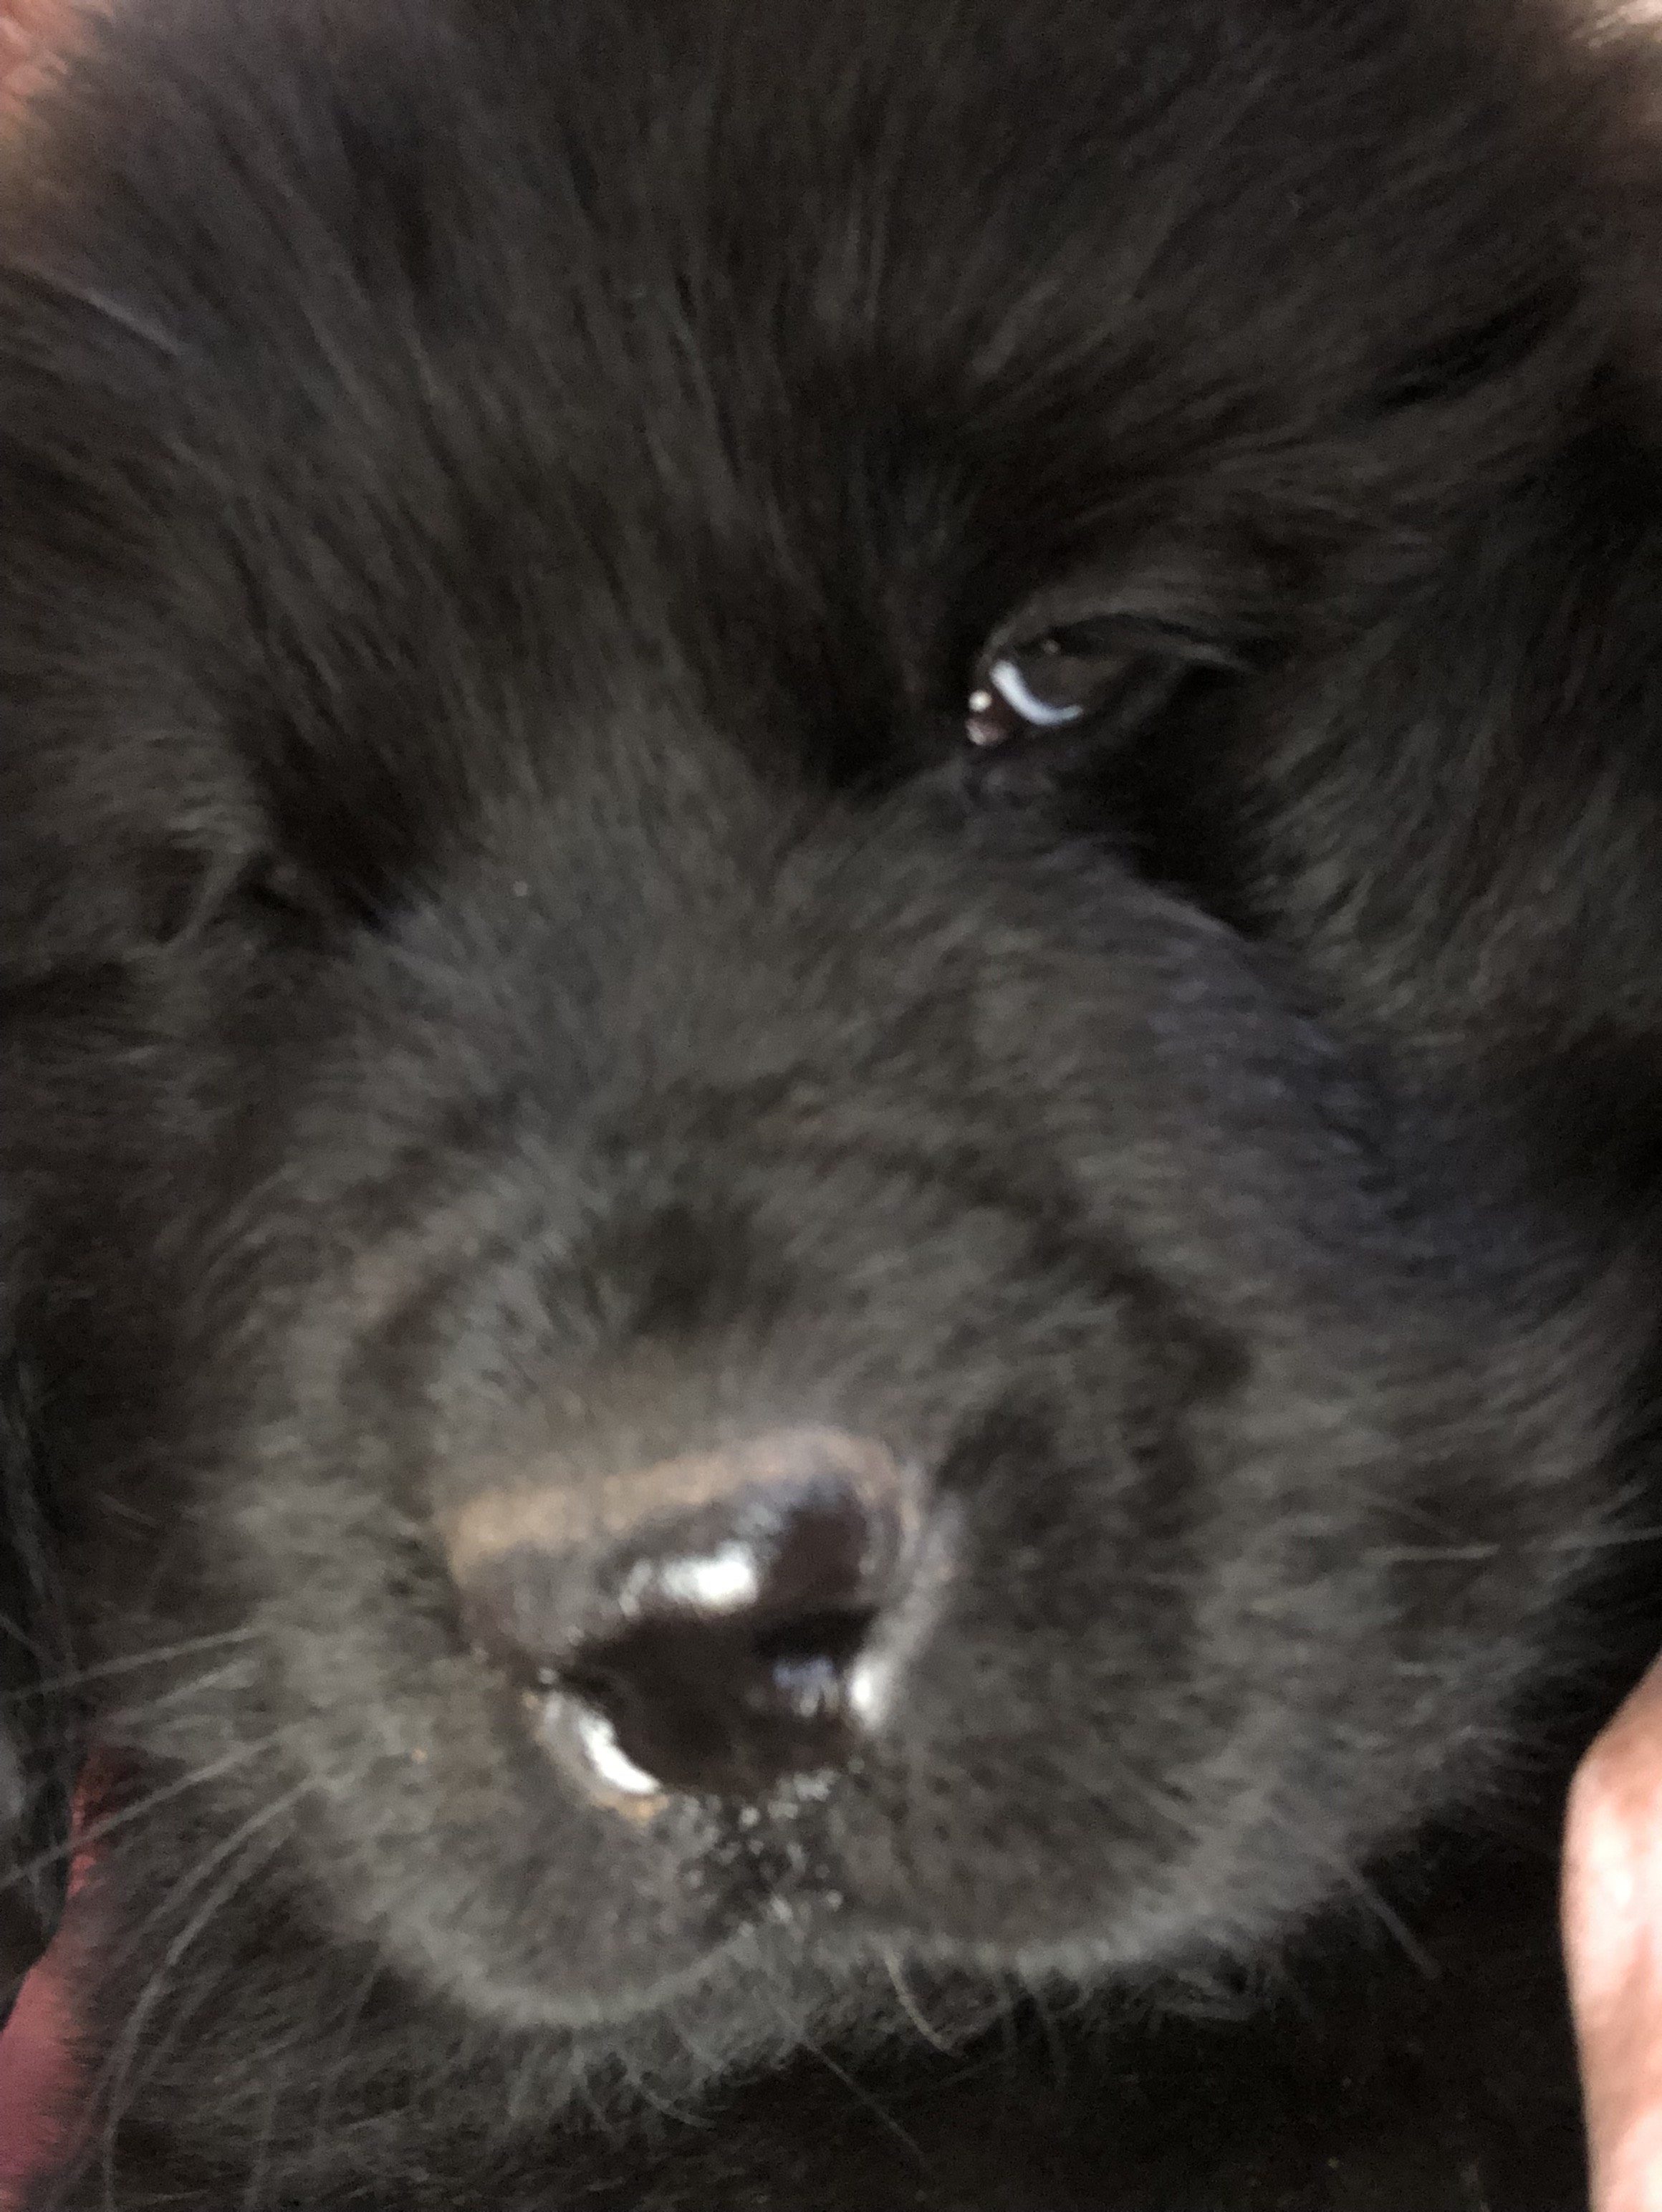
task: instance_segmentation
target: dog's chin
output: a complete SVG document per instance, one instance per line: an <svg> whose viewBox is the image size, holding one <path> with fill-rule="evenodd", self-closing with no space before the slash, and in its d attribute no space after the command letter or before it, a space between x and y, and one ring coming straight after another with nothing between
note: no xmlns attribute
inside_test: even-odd
<svg viewBox="0 0 1662 2212"><path fill-rule="evenodd" d="M1220 1964L1231 1948L1215 1921L1176 1887L1149 1879L1089 1922L1055 1909L1068 1890L1065 1870L1033 1869L1032 1911L1009 1913L995 1929L942 1897L861 1897L849 1870L820 1867L819 1881L748 1881L743 1901L710 1911L695 1902L733 1873L722 1850L665 1860L655 1896L615 1894L594 1900L594 1920L618 1931L618 1941L562 1951L526 1927L520 1945L500 1924L462 1932L414 1907L433 1885L411 1884L410 1914L394 1912L374 1933L417 1985L483 2027L566 2044L578 2058L654 2045L661 2034L691 2036L721 2073L764 2049L787 2048L828 2023L916 2027L916 2008L952 2035L974 2032L1006 2003L1012 1988L1051 1987L1074 1993L1160 1981L1172 1970ZM663 1893L679 1888L688 1899L684 1915L664 1911ZM651 1927L650 1944L630 1939L630 1922ZM778 1856L801 1850L793 1838Z"/></svg>
<svg viewBox="0 0 1662 2212"><path fill-rule="evenodd" d="M665 2022L709 2017L747 2047L798 2034L807 2022L854 1999L882 1960L923 1958L946 1949L926 1935L852 1911L843 1894L776 1894L721 1915L689 1913L679 1922L642 1898L596 1900L597 1917L624 1931L631 1917L650 1924L654 1940L645 1946L623 1933L614 1948L592 1947L582 1959L555 1956L557 1947L527 1942L517 1952L494 1930L466 1938L422 1915L396 1916L379 1931L380 1942L429 1992L479 2024L512 2033L552 2034L596 2053ZM695 1893L706 1876L697 1864L677 1870Z"/></svg>
<svg viewBox="0 0 1662 2212"><path fill-rule="evenodd" d="M606 1984L592 1987L516 1981L502 1973L500 1961L484 1954L463 1962L446 1961L441 1978L445 1994L474 2019L513 2031L553 2032L600 2050L645 2024L697 2013L712 1994L722 1989L735 1990L760 1978L776 1987L806 1981L819 1984L821 1996L842 1979L829 1957L822 1960L804 1946L772 1943L761 1927L746 1926L705 1948L690 1947L691 1954L660 1975L625 1970ZM758 2033L765 2035L766 2020L758 2023Z"/></svg>
<svg viewBox="0 0 1662 2212"><path fill-rule="evenodd" d="M357 1930L441 2003L489 2030L554 2041L582 2062L630 2052L642 2067L661 2039L690 2038L718 2074L775 2046L782 2050L830 2021L849 2027L885 2018L902 1989L900 2027L915 1984L952 2030L973 2029L996 2010L1011 1983L1094 1983L1136 1963L1137 1941L1111 1942L1087 1930L1008 1925L995 1939L950 1924L955 1916L921 1898L861 1896L853 1874L792 1819L737 1806L723 1815L691 1803L670 1808L661 1854L633 1891L620 1883L587 1899L588 1938L564 1942L533 1911L514 1921L485 1911L453 1920L430 1909L446 1887L417 1869L386 1883L390 1909ZM338 1935L339 1891L320 1887L320 1863L306 1886ZM490 1888L517 1887L506 1867Z"/></svg>
<svg viewBox="0 0 1662 2212"><path fill-rule="evenodd" d="M590 2075L614 2067L648 2086L656 2075L670 2087L691 2060L700 2081L717 2081L826 2038L877 2043L895 2033L945 2045L960 2044L1002 2016L1014 1990L1054 1989L1072 1996L1107 1978L1111 1960L1093 1943L1023 1950L959 1944L901 1929L858 1928L795 1909L789 1917L748 1923L673 1973L615 1982L602 1992L549 1989L539 2003L504 2008L489 1975L471 1988L463 2007L474 2021L567 2052L576 2070Z"/></svg>
<svg viewBox="0 0 1662 2212"><path fill-rule="evenodd" d="M664 1970L654 1973L631 1957L606 1976L517 1975L492 1947L434 1954L417 1939L405 1953L431 1997L479 2029L565 2056L580 2075L619 2065L624 2075L673 2087L691 2068L699 2081L714 2080L785 2052L822 2033L902 2027L904 2017L891 2018L896 1976L904 1986L915 1975L954 2031L973 2031L996 2010L997 1971L989 1957L982 1969L932 1955L933 1947L903 1932L855 1928L833 1908L793 1904L735 1923L728 1932L664 1942Z"/></svg>

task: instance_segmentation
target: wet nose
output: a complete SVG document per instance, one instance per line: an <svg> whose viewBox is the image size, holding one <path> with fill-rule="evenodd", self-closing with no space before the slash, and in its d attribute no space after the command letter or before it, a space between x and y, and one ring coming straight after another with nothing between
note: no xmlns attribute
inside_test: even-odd
<svg viewBox="0 0 1662 2212"><path fill-rule="evenodd" d="M791 1775L822 1771L847 1761L887 1697L895 1623L919 1519L911 1486L897 1459L879 1444L836 1431L780 1433L597 1481L559 1480L476 1497L452 1520L445 1534L471 1635L523 1682L545 1728L576 1749L603 1790L643 1795L669 1790L755 1796Z"/></svg>

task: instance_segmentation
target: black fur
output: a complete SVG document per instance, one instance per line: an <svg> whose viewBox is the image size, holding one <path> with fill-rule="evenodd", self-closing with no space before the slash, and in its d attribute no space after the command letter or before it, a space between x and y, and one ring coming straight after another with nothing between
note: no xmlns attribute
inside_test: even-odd
<svg viewBox="0 0 1662 2212"><path fill-rule="evenodd" d="M1549 1946L1550 1820L1564 1766L1646 1642L1662 1034L1662 538L1647 60L1517 0L134 0L37 110L0 179L0 933L10 1366L5 1573L7 1935L30 1953L52 1915L76 1748L89 1744L84 2156L38 2205L554 2208L1566 2205L1577 2185L1573 2086ZM606 1468L804 1419L861 1430L926 1467L955 1559L943 1615L864 1765L753 1819L696 1797L638 1826L573 1797L460 1632L431 1528L495 1464ZM963 721L983 640L1059 586L1124 609L1173 664L1135 714L973 752Z"/></svg>

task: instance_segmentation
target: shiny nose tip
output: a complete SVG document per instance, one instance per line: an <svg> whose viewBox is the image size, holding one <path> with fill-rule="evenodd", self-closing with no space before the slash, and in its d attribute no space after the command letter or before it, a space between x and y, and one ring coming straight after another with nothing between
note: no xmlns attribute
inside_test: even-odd
<svg viewBox="0 0 1662 2212"><path fill-rule="evenodd" d="M918 1516L911 1486L891 1454L868 1441L819 1431L768 1437L720 1454L692 1455L582 1489L563 1484L473 1499L449 1530L451 1561L472 1632L506 1666L541 1690L604 1790L758 1796L789 1776L831 1769L847 1761L875 1715L879 1647L898 1601Z"/></svg>

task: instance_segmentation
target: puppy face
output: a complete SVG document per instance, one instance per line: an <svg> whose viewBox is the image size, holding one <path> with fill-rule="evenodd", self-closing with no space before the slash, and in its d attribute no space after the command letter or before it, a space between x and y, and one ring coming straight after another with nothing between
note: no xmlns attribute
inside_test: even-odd
<svg viewBox="0 0 1662 2212"><path fill-rule="evenodd" d="M1614 724L1583 730L1582 784L1530 753L1574 674L1532 639L1622 441L1597 378L1614 341L1563 215L1586 179L1529 125L1531 54L1408 7L1285 24L1245 7L1003 10L576 9L481 27L435 9L332 27L270 6L120 27L43 116L4 245L6 573L8 1127L20 1364L37 1381L79 1653L94 1668L174 1644L139 1698L92 1693L92 1739L180 1792L244 1894L280 1896L299 1936L277 1987L368 1946L420 2000L610 2051L719 2015L716 2056L764 2042L890 1966L1092 1977L1262 1944L1310 1913L1359 1863L1491 1775L1578 1559L1604 1523L1630 1336L1599 1299L1598 1237L1539 1197L1540 1131L1489 1079L1550 1066L1569 994L1647 990L1588 878L1549 898L1542 871L1574 865L1583 784L1624 791L1606 872L1650 817Z"/></svg>

